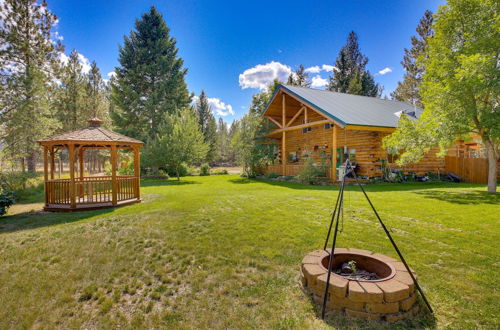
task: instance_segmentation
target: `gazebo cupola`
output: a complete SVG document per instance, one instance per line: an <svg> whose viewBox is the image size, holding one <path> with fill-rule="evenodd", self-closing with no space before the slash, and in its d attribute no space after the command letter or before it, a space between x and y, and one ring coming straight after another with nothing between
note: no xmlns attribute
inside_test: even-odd
<svg viewBox="0 0 500 330"><path fill-rule="evenodd" d="M143 142L123 135L101 127L102 121L97 118L93 118L88 121L88 127L78 130L49 137L37 142L44 148L45 211L71 211L112 207L140 202L140 152ZM111 175L101 175L95 176L85 175L84 158L86 150L110 150ZM134 175L117 175L118 153L120 149L127 149L132 151L134 155ZM55 178L55 153L67 149L69 166L69 178Z"/></svg>

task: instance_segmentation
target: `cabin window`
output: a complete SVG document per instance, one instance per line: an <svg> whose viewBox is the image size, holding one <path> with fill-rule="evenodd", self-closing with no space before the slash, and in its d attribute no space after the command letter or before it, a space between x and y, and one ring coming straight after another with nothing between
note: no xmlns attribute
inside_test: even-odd
<svg viewBox="0 0 500 330"><path fill-rule="evenodd" d="M299 161L298 153L296 152L290 152L288 158L289 162L290 162L294 163Z"/></svg>
<svg viewBox="0 0 500 330"><path fill-rule="evenodd" d="M325 125L324 123L324 128L325 130L330 129L331 129L332 125L331 123L326 123Z"/></svg>
<svg viewBox="0 0 500 330"><path fill-rule="evenodd" d="M311 131L312 129L312 127L306 127L308 128L303 128L303 133L306 133Z"/></svg>

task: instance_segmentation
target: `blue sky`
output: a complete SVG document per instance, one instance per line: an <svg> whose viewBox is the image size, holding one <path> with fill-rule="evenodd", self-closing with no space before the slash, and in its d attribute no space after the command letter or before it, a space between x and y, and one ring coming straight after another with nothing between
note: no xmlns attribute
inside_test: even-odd
<svg viewBox="0 0 500 330"><path fill-rule="evenodd" d="M57 32L63 36L67 54L74 48L87 59L96 61L105 78L118 64L118 46L134 27L135 20L153 4L163 14L172 36L176 38L180 54L188 71L186 78L189 90L198 95L203 88L211 99L213 110L229 122L242 116L247 110L252 96L273 77L285 77L290 70L294 70L301 64L310 69L310 77L318 88L331 73L324 70L333 64L350 31L354 30L359 37L361 51L369 58L368 68L375 76L376 81L383 85L387 95L393 90L404 73L400 63L404 54L403 49L410 46L410 37L414 35L417 24L426 9L436 11L443 1L434 0L404 1L285 1L181 1L82 1L48 0L49 7L59 18Z"/></svg>

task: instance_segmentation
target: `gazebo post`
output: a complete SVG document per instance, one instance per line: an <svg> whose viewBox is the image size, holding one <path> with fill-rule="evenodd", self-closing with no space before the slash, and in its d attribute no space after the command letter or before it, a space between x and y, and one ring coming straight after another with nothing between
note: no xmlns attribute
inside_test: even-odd
<svg viewBox="0 0 500 330"><path fill-rule="evenodd" d="M136 146L133 147L134 155L134 176L136 177L135 188L135 194L137 199L139 200L140 198L140 157L139 148Z"/></svg>
<svg viewBox="0 0 500 330"><path fill-rule="evenodd" d="M50 149L50 179L53 180L54 180L55 164L55 155L54 146L51 146Z"/></svg>
<svg viewBox="0 0 500 330"><path fill-rule="evenodd" d="M72 209L76 208L76 204L75 173L75 145L71 142L69 145L68 143L69 161L70 183L70 206Z"/></svg>
<svg viewBox="0 0 500 330"><path fill-rule="evenodd" d="M46 207L48 204L48 197L49 193L48 188L48 147L46 146L44 146L44 181L45 203Z"/></svg>
<svg viewBox="0 0 500 330"><path fill-rule="evenodd" d="M117 192L118 188L116 178L116 173L117 153L117 148L115 144L111 145L111 159L112 179L112 204L115 205L117 204Z"/></svg>
<svg viewBox="0 0 500 330"><path fill-rule="evenodd" d="M79 193L80 197L83 197L83 189L84 167L84 160L83 162L84 156L84 150L82 146L80 146L79 151L79 172L80 178Z"/></svg>

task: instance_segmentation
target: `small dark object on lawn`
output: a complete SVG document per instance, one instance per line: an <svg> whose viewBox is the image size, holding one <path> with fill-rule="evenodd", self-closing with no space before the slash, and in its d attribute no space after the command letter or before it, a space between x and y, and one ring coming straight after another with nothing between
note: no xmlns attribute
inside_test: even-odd
<svg viewBox="0 0 500 330"><path fill-rule="evenodd" d="M459 176L453 173L448 173L447 178L449 181L459 183L461 180Z"/></svg>

